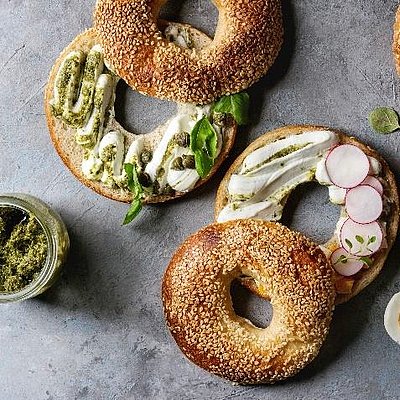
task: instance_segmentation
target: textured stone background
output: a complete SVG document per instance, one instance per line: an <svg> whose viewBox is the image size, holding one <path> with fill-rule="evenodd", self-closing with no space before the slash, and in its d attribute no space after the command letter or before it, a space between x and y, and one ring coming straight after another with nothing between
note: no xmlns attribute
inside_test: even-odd
<svg viewBox="0 0 400 400"><path fill-rule="evenodd" d="M147 208L136 222L126 228L119 226L127 206L100 197L84 187L65 169L50 143L43 112L43 92L49 70L61 50L80 32L90 26L94 0L0 0L0 190L28 192L41 197L61 213L70 231L72 242L71 256L62 279L42 297L21 304L0 306L0 399L14 400L31 399L282 399L400 399L400 348L386 335L382 321L385 306L392 294L400 290L399 249L393 249L384 271L372 285L350 303L337 308L328 341L315 362L293 379L271 387L236 387L207 373L188 362L174 344L164 325L160 297L160 284L163 272L176 246L188 235L212 220L215 190L223 171L203 188L180 202ZM373 133L366 122L369 111L379 105L399 106L400 81L394 71L391 50L392 25L397 2L392 0L300 0L284 1L286 25L286 43L279 59L271 72L250 90L252 102L252 124L240 132L231 161L255 138L269 129L291 123L315 123L340 128L374 146L384 155L398 175L400 171L399 133L383 136ZM290 225L321 241L333 231L337 210L328 204L326 190L312 185L297 192L291 204L295 212ZM126 126L139 132L145 132L172 114L173 105L140 96L120 87L119 115ZM179 5L168 5L165 14L192 23L211 34L218 14L208 0L191 0ZM268 305L258 310L252 298L241 308L252 308L255 320L268 320Z"/></svg>

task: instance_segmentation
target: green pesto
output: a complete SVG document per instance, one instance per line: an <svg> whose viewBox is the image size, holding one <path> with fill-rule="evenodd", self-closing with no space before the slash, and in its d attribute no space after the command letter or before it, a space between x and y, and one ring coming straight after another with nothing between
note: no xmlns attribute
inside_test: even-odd
<svg viewBox="0 0 400 400"><path fill-rule="evenodd" d="M23 211L13 207L0 207L0 291L5 292L14 292L19 291L36 279L43 268L46 260L48 249L48 242L44 230L34 215L28 214Z"/></svg>
<svg viewBox="0 0 400 400"><path fill-rule="evenodd" d="M87 121L93 108L94 103L93 99L95 94L95 87L99 76L101 72L103 62L101 53L97 51L91 51L88 55L86 61L81 82L80 83L80 88L75 85L76 84L69 86L70 89L68 95L67 100L64 104L64 111L62 117L65 123L74 128L82 128ZM76 101L75 106L72 105Z"/></svg>
<svg viewBox="0 0 400 400"><path fill-rule="evenodd" d="M68 94L69 83L72 81L76 81L78 79L76 77L80 75L82 60L84 56L83 52L79 51L78 54L70 55L66 59L61 66L56 80L55 85L57 89L57 97L54 101L54 104L52 106L52 110L55 117L61 117L64 111L64 107L67 100Z"/></svg>
<svg viewBox="0 0 400 400"><path fill-rule="evenodd" d="M291 145L280 150L267 159L261 163L248 170L246 170L246 174L253 171L270 162L277 159L282 158L303 148L309 145L311 143L304 143L306 144ZM282 168L284 165L281 164Z"/></svg>
<svg viewBox="0 0 400 400"><path fill-rule="evenodd" d="M111 162L114 160L115 156L115 145L111 144L109 144L104 148L102 152L101 159L104 162Z"/></svg>

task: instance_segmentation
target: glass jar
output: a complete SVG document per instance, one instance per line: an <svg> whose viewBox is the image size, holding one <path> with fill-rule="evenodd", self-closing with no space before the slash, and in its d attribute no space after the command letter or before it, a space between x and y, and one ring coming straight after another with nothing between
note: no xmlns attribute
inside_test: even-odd
<svg viewBox="0 0 400 400"><path fill-rule="evenodd" d="M66 259L69 249L70 244L69 237L66 227L60 216L45 203L36 197L25 194L8 194L0 195L0 207L7 207L16 208L26 213L30 213L34 215L44 231L47 241L48 247L46 260L43 267L36 278L21 290L13 292L0 292L0 303L5 303L21 301L34 297L42 293L50 287L56 280Z"/></svg>

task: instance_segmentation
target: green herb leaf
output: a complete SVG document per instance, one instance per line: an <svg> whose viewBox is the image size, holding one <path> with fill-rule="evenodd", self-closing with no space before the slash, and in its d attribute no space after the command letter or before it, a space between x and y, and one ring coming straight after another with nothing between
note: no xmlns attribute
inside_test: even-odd
<svg viewBox="0 0 400 400"><path fill-rule="evenodd" d="M239 125L246 125L248 122L249 96L246 92L242 92L236 94L224 96L219 99L215 104L212 111L218 113L231 114L235 120Z"/></svg>
<svg viewBox="0 0 400 400"><path fill-rule="evenodd" d="M124 169L127 175L128 179L127 185L129 189L133 194L133 199L130 207L127 213L123 222L123 226L131 222L138 215L142 208L143 188L139 182L136 167L135 165L128 163L124 165Z"/></svg>
<svg viewBox="0 0 400 400"><path fill-rule="evenodd" d="M370 244L374 243L376 240L377 239L376 236L372 236L368 239L367 246Z"/></svg>
<svg viewBox="0 0 400 400"><path fill-rule="evenodd" d="M142 203L140 199L136 199L136 197L132 202L130 207L127 213L123 222L123 226L124 225L128 224L133 221L134 218L138 215L142 208Z"/></svg>
<svg viewBox="0 0 400 400"><path fill-rule="evenodd" d="M346 256L345 255L341 255L338 260L337 260L335 264L339 263L339 262L344 264L347 263L348 260Z"/></svg>
<svg viewBox="0 0 400 400"><path fill-rule="evenodd" d="M390 133L400 128L399 121L399 117L397 113L394 109L387 107L378 107L371 112L369 116L369 122L371 126L376 132L385 134Z"/></svg>
<svg viewBox="0 0 400 400"><path fill-rule="evenodd" d="M362 236L358 235L356 235L355 238L360 244L363 244L364 242L364 238Z"/></svg>
<svg viewBox="0 0 400 400"><path fill-rule="evenodd" d="M348 239L346 237L345 241L349 248L351 249L353 246L352 242Z"/></svg>
<svg viewBox="0 0 400 400"><path fill-rule="evenodd" d="M206 115L197 122L191 132L190 137L190 147L194 154L195 158L195 166L198 173L202 178L206 177L209 173L214 163L217 152L217 134L215 130Z"/></svg>
<svg viewBox="0 0 400 400"><path fill-rule="evenodd" d="M367 266L371 267L373 263L373 260L369 257L365 256L361 256L363 257L360 257L360 260L364 262Z"/></svg>

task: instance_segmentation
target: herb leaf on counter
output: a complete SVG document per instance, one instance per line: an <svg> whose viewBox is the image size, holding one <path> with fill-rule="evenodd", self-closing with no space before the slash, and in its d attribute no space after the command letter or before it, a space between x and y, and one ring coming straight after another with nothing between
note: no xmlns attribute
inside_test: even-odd
<svg viewBox="0 0 400 400"><path fill-rule="evenodd" d="M387 107L378 107L371 112L369 116L369 122L371 126L376 132L385 134L393 132L400 128L399 117L397 113L394 109Z"/></svg>
<svg viewBox="0 0 400 400"><path fill-rule="evenodd" d="M128 182L127 185L129 189L133 194L133 199L130 207L127 213L123 222L123 225L130 223L140 212L142 208L143 189L140 183L139 183L137 171L135 165L128 163L123 165L128 178Z"/></svg>
<svg viewBox="0 0 400 400"><path fill-rule="evenodd" d="M195 160L195 166L197 171L201 178L206 177L212 168L217 152L217 133L206 115L203 118L198 121L193 128L190 135L190 147L194 154Z"/></svg>
<svg viewBox="0 0 400 400"><path fill-rule="evenodd" d="M249 96L246 92L238 93L221 97L214 105L212 111L216 113L220 113L231 114L235 120L239 125L246 125L248 122Z"/></svg>

